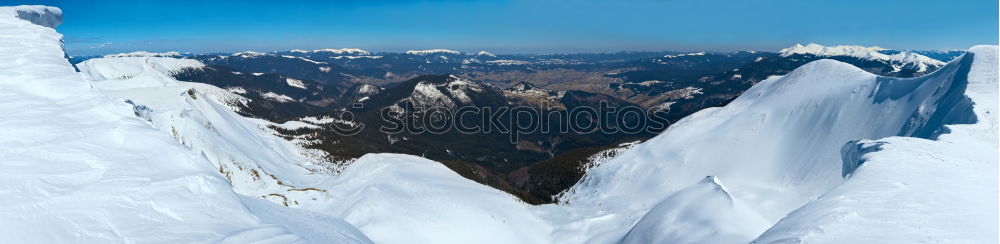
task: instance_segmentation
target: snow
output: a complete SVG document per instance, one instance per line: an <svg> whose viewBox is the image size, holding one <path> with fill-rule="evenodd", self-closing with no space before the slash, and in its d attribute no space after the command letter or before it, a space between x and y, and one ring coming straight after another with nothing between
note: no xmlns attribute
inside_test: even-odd
<svg viewBox="0 0 1000 244"><path fill-rule="evenodd" d="M286 83L290 86L302 89L307 89L303 81L297 79L291 78L286 78Z"/></svg>
<svg viewBox="0 0 1000 244"><path fill-rule="evenodd" d="M850 174L849 180L787 216L756 240L761 243L783 242L788 243L856 243L871 240L890 240L895 243L998 243L998 196L997 185L998 159L997 84L997 46L978 46L969 50L973 59L965 93L975 104L973 109L978 121L974 124L949 125L950 133L941 135L937 140L908 137L889 137L858 142L858 144L878 144L881 149L855 156L864 162Z"/></svg>
<svg viewBox="0 0 1000 244"><path fill-rule="evenodd" d="M329 48L325 49L313 50L312 52L316 53L319 52L324 52L338 54L345 54L366 55L370 55L370 52L367 51L362 49L354 48L350 48L332 49Z"/></svg>
<svg viewBox="0 0 1000 244"><path fill-rule="evenodd" d="M0 209L0 234L7 242L152 242L487 243L745 243L753 241L764 243L997 243L998 99L996 46L976 46L966 55L928 75L907 79L879 77L833 59L814 61L787 74L764 80L724 107L707 109L680 120L660 135L640 144L627 144L592 158L583 179L559 197L559 204L531 206L508 194L464 178L439 163L415 156L371 153L341 166L323 160L323 155L281 138L271 128L313 128L340 121L330 118L307 117L280 124L236 115L240 96L227 89L173 80L169 73L188 67L182 59L159 57L107 57L84 62L77 74L62 53L61 35L49 28L16 17L27 11L29 20L53 20L60 10L35 7L0 8L0 115ZM413 97L442 98L442 87L452 94L478 88L473 82L454 77L446 84L419 83Z"/></svg>
<svg viewBox="0 0 1000 244"><path fill-rule="evenodd" d="M267 91L269 92L263 93L260 95L266 99L272 100L278 102L285 103L295 101L294 99L288 96L283 94L278 94L273 92Z"/></svg>
<svg viewBox="0 0 1000 244"><path fill-rule="evenodd" d="M61 9L54 7L35 5L21 5L23 6L9 7L3 7L0 11L0 18L18 21L27 21L33 24L45 27L55 28L62 23L63 18Z"/></svg>
<svg viewBox="0 0 1000 244"><path fill-rule="evenodd" d="M142 57L124 56L122 57L109 57L89 59L76 65L81 71L86 79L110 82L119 82L120 80L127 79L142 75L146 75L155 76L160 75L171 76L187 69L199 69L207 66L198 60L190 59L182 59L167 57ZM139 79L142 81L150 81L154 82L169 81L172 79L162 79L152 78L150 79Z"/></svg>
<svg viewBox="0 0 1000 244"><path fill-rule="evenodd" d="M718 178L709 176L702 181L686 188L672 195L655 206L635 225L623 239L622 243L739 243L755 237L752 233L761 233L769 227L768 221L753 210L745 203L738 199L733 198Z"/></svg>
<svg viewBox="0 0 1000 244"><path fill-rule="evenodd" d="M687 56L703 56L707 54L704 52L695 52L697 53L692 53L673 55L666 55L663 57L668 58L673 58Z"/></svg>
<svg viewBox="0 0 1000 244"><path fill-rule="evenodd" d="M123 53L106 55L103 57L160 57L178 57L182 55L178 52L172 52L156 53L144 51L135 51L137 52Z"/></svg>
<svg viewBox="0 0 1000 244"><path fill-rule="evenodd" d="M651 209L707 176L715 176L725 181L730 195L748 206L741 214L762 216L769 225L780 221L789 222L787 214L799 208L808 209L811 200L850 185L855 195L868 190L873 195L884 194L885 202L876 209L867 200L851 205L829 205L804 211L800 220L788 224L791 233L782 231L772 236L794 237L806 232L835 244L843 235L830 235L829 230L865 232L857 241L892 240L876 237L885 231L867 230L862 226L847 228L855 222L845 221L842 228L817 226L813 213L835 220L842 216L888 208L894 209L896 216L882 216L862 219L889 228L901 225L919 228L935 221L951 222L965 220L964 214L947 215L936 218L911 218L906 216L934 216L942 211L930 207L898 208L891 202L919 198L924 202L909 202L915 205L931 202L944 209L951 196L946 195L936 201L918 196L925 192L951 192L962 188L964 195L988 195L960 206L988 216L978 220L994 219L996 185L995 158L979 161L982 167L972 167L993 176L970 177L957 183L925 183L921 191L902 191L893 194L852 182L873 162L866 162L848 179L843 178L842 148L854 140L904 136L911 141L926 140L913 137L933 138L942 132L942 124L969 123L969 113L963 112L961 83L953 78L961 77L963 64L956 61L929 75L912 79L878 77L847 64L831 60L819 60L803 66L785 76L769 78L749 90L725 107L704 110L679 121L662 134L588 171L584 179L562 196L561 201L570 203L569 209L546 208L543 214L571 223L555 227L554 235L561 240L579 240L570 242L614 242L626 233L618 226L631 226L648 218ZM962 231L962 225L912 237L917 238L929 236L956 240L995 240L982 238L996 235L994 224ZM698 217L707 221L670 220L668 215L652 226L670 226L678 229L733 225L743 225L741 220L731 223L720 216ZM972 141L952 144L956 147L973 147L983 151L981 155L996 155L996 146ZM966 177L963 172L942 166L926 171L949 175L951 179ZM760 234L759 229L744 229L733 242L748 242ZM981 57L990 61L972 66L996 73L996 56ZM946 148L934 150L915 148L898 155L914 154L935 155ZM887 170L884 174L904 174L897 176L918 181L921 177L906 177L904 171ZM987 96L987 103L995 104L995 85ZM942 157L936 164L951 165L955 162ZM663 231L638 239L663 237ZM984 133L995 142L996 130ZM578 233L597 233L582 238ZM991 118L995 113L977 113ZM764 238L772 242L782 238ZM864 195L852 199L867 199ZM898 158L890 161L908 161Z"/></svg>
<svg viewBox="0 0 1000 244"><path fill-rule="evenodd" d="M235 53L230 56L245 58L251 58L263 56L270 56L275 54L264 53L252 51L243 51L245 52Z"/></svg>
<svg viewBox="0 0 1000 244"><path fill-rule="evenodd" d="M418 55L439 54L460 54L461 52L445 49L431 49L427 50L410 50L406 51L406 54L414 55Z"/></svg>
<svg viewBox="0 0 1000 244"><path fill-rule="evenodd" d="M354 59L366 58L375 59L379 59L383 57L384 56L333 56L330 58L339 59L345 58L353 60Z"/></svg>
<svg viewBox="0 0 1000 244"><path fill-rule="evenodd" d="M245 88L241 87L228 87L224 89L235 94L246 94L247 92L247 90Z"/></svg>
<svg viewBox="0 0 1000 244"><path fill-rule="evenodd" d="M477 56L484 56L491 57L495 57L497 56L492 53L485 51L481 51L477 53Z"/></svg>
<svg viewBox="0 0 1000 244"><path fill-rule="evenodd" d="M301 57L291 56L285 55L283 55L280 57L292 59L297 59L311 63L316 64L327 64L327 62L321 62L305 58Z"/></svg>
<svg viewBox="0 0 1000 244"><path fill-rule="evenodd" d="M332 211L355 225L377 243L550 243L547 224L527 210L529 206L510 195L461 177L441 164L415 156L392 154L370 154L359 159L333 182L330 191L337 193L341 202Z"/></svg>
<svg viewBox="0 0 1000 244"><path fill-rule="evenodd" d="M795 54L810 54L818 56L843 56L864 57L872 53L877 53L878 51L887 50L887 49L876 46L871 47L855 46L844 45L836 46L831 46L829 47L813 43L811 43L804 46L800 44L795 44L794 46L780 50L779 53L783 56L789 56Z"/></svg>
<svg viewBox="0 0 1000 244"><path fill-rule="evenodd" d="M431 83L425 82L419 82L415 87L409 99L417 106L426 107L434 107L438 106L450 108L454 108L456 106L454 101L452 101L449 97L439 90L437 86Z"/></svg>
<svg viewBox="0 0 1000 244"><path fill-rule="evenodd" d="M806 45L796 44L791 47L783 49L779 51L780 55L784 57L796 54L809 54L821 57L842 56L847 56L870 60L876 60L885 61L895 65L910 66L915 67L918 72L925 72L930 67L939 67L944 65L944 62L911 52L904 51L896 54L889 55L878 52L886 49L879 47L848 46L844 45L840 46L832 46L828 47L813 43Z"/></svg>
<svg viewBox="0 0 1000 244"><path fill-rule="evenodd" d="M312 124L300 121L287 121L287 122L280 124L276 124L274 125L282 129L288 130L309 129L319 129L320 127Z"/></svg>
<svg viewBox="0 0 1000 244"><path fill-rule="evenodd" d="M373 85L367 84L363 84L358 88L357 92L358 94L371 95L378 94L382 90L378 87Z"/></svg>
<svg viewBox="0 0 1000 244"><path fill-rule="evenodd" d="M661 83L663 83L662 81L658 80L649 80L645 81L637 83L636 84L644 86L649 86Z"/></svg>
<svg viewBox="0 0 1000 244"><path fill-rule="evenodd" d="M501 65L525 65L530 64L530 62L521 60L493 60L489 61L485 61L490 64Z"/></svg>
<svg viewBox="0 0 1000 244"><path fill-rule="evenodd" d="M140 107L107 96L93 89L64 57L60 35L47 26L54 26L50 20L45 27L7 13L30 12L31 19L61 19L60 10L53 8L37 11L41 7L0 7L0 114L0 125L0 184L4 189L0 194L0 234L6 242L18 243L121 242L153 243L204 242L255 242L259 241L304 242L317 238L353 243L370 243L361 233L346 223L323 219L324 225L309 225L309 219L298 220L280 217L301 214L271 203L259 204L236 194L232 187L205 156L180 144L167 133L153 128L146 119L138 117Z"/></svg>

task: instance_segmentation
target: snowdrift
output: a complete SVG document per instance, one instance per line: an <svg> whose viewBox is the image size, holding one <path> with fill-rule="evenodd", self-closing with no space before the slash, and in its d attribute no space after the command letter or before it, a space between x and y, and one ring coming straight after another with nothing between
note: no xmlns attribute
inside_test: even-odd
<svg viewBox="0 0 1000 244"><path fill-rule="evenodd" d="M638 235L635 231L658 226L693 229L745 224L718 216L702 221L679 220L671 214L657 210L662 202L676 202L683 189L710 175L724 180L732 198L748 203L750 214L758 214L773 224L786 217L761 242L797 240L799 235L820 236L833 243L844 235L856 237L859 242L898 240L903 243L925 236L946 238L958 236L958 240L995 240L996 231L985 228L964 229L926 222L924 218L906 218L910 216L937 215L942 224L967 218L966 211L984 213L973 225L996 226L996 129L978 132L982 140L957 139L949 144L947 137L959 137L947 133L962 126L988 126L995 119L996 89L996 47L978 47L934 73L922 77L909 79L878 77L847 64L831 60L820 60L807 64L784 76L765 80L725 107L704 110L682 120L660 135L589 171L583 180L563 197L583 220L602 219L598 225L585 225L587 229L600 228L609 234L595 236L591 241L612 242L621 230L616 225L632 225L642 218L624 240L660 240L666 242L688 242L687 237L667 238L673 235L658 228ZM838 235L828 235L813 217L824 217L828 221L846 226L862 222L888 229L904 225L914 229L941 227L941 232L910 236L877 237L883 232L861 226L838 229ZM928 141L933 144L982 149L981 156L937 158L936 154L946 146L936 148L916 145L906 150L907 143L897 141ZM968 210L952 211L928 208L935 205L944 208L952 201L948 197L934 198L932 193L952 192L959 189L969 190L966 194L982 196L977 200L961 205ZM880 195L880 207L837 198L865 194L878 195L892 192L896 195ZM893 179L898 180L895 184L920 184L910 188L890 190L865 188L869 181L892 185ZM917 199L926 201L911 209L900 209L891 202ZM933 178L907 174L928 174L935 171L952 179L935 182ZM920 157L893 158L891 151L919 152ZM747 242L760 233L747 228L742 240L732 239L732 243ZM868 212L874 213L853 222L837 218ZM962 177L964 171L976 169L984 172L975 177ZM580 232L577 226L568 225L557 231ZM865 167L885 168L883 173L867 173ZM922 164L897 165L905 160L925 160ZM715 204L703 204L701 212L720 208ZM875 142L865 139L898 138ZM878 166L867 166L881 160L886 162ZM907 167L916 167L919 172L908 172ZM970 96L968 92L980 92L980 96ZM940 166L949 164L964 170ZM718 241L712 238L693 242ZM822 195L821 201L810 201ZM722 207L719 215L728 212ZM791 217L785 215L798 209ZM968 87L983 87L973 91Z"/></svg>
<svg viewBox="0 0 1000 244"><path fill-rule="evenodd" d="M998 243L998 170L998 125L996 116L998 101L997 46L976 46L958 62L959 72L952 77L962 90L943 105L957 101L956 106L924 107L923 111L936 109L938 117L925 117L928 122L923 133L917 132L918 137L892 137L848 143L844 148L879 148L845 156L845 163L851 162L860 166L850 172L847 181L788 215L757 239L756 243L858 243L876 240L883 243ZM975 124L959 124L947 125L953 118L962 121L976 120ZM935 134L935 127L948 134ZM965 117L974 113L974 118ZM973 111L966 110L970 105Z"/></svg>
<svg viewBox="0 0 1000 244"><path fill-rule="evenodd" d="M134 106L99 94L78 74L64 57L60 35L52 29L61 18L56 7L0 7L0 110L0 183L0 209L0 234L6 242L28 243L111 242L169 243L188 242L299 242L333 240L349 243L370 243L365 236L345 222L326 217L321 225L304 224L312 220L276 216L306 216L310 215L273 204L264 204L239 196L204 156L182 146L167 134L150 127L149 123L136 116Z"/></svg>
<svg viewBox="0 0 1000 244"><path fill-rule="evenodd" d="M176 69L159 69L155 67L199 68L180 66L190 60L159 57L106 57L85 61L79 65L81 71L97 90L110 96L126 99L137 107L152 126L171 136L187 147L204 155L232 185L236 192L246 196L265 199L281 205L309 211L315 215L338 220L343 219L357 227L377 243L549 243L549 225L530 212L529 205L504 192L465 179L439 163L413 156L389 154L372 154L358 159L343 167L322 160L323 153L301 147L274 135L266 126L318 126L304 121L282 124L242 117L231 110L240 106L222 106L228 102L242 101L240 96L210 85L177 81L168 75Z"/></svg>
<svg viewBox="0 0 1000 244"><path fill-rule="evenodd" d="M52 29L62 20L58 8L31 6L0 9L0 119L0 235L13 242L156 242L484 243L746 243L939 242L970 243L997 242L997 46L980 46L929 75L908 79L878 77L847 64L829 60L815 61L784 76L766 79L725 107L708 109L685 118L660 135L592 167L578 184L563 194L558 205L530 206L510 195L466 179L438 163L415 156L371 153L341 168L323 160L323 154L278 137L267 126L318 126L305 120L280 125L235 114L247 104L247 98L210 85L176 81L171 75L180 70L205 66L193 60L155 55L119 55L85 61L77 74L64 57L59 34Z"/></svg>

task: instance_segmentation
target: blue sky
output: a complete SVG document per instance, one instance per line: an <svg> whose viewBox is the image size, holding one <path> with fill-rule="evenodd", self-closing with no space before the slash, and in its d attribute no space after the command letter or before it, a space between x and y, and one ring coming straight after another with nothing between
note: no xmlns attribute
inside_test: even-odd
<svg viewBox="0 0 1000 244"><path fill-rule="evenodd" d="M965 0L943 1L915 0L555 0L470 0L307 1L297 0L267 1L112 0L108 1L47 0L43 1L4 1L4 3L43 4L61 7L64 12L64 24L57 29L65 35L66 48L70 55L87 55L141 50L156 51L208 52L260 51L354 47L377 51L404 51L410 49L445 48L469 52L483 50L499 53L542 53L597 52L628 50L697 50L720 51L743 50L775 50L798 43L877 45L897 49L964 49L975 44L996 44L998 40L998 4L996 0Z"/></svg>

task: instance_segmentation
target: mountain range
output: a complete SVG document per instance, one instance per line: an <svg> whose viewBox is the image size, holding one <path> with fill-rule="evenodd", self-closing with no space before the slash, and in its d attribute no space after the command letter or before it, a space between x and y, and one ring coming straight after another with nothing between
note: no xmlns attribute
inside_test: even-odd
<svg viewBox="0 0 1000 244"><path fill-rule="evenodd" d="M67 58L56 28L63 20L61 9L41 6L0 7L0 159L0 236L11 242L274 243L908 243L997 243L998 215L998 46L976 46L960 53L937 53L939 60L914 52L901 52L872 47L799 45L778 52L577 54L571 55L499 55L430 50L393 54L347 49L206 55L135 53L83 59ZM511 134L394 134L368 129L354 137L336 134L332 126L383 124L381 110L398 119L414 116L410 104L450 108L520 106L557 110L593 106L601 101L663 111L670 127L645 134L525 133L511 144Z"/></svg>

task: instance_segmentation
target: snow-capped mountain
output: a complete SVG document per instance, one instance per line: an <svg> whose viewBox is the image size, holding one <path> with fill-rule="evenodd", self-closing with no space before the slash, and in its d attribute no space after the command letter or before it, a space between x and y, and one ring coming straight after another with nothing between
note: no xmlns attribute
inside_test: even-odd
<svg viewBox="0 0 1000 244"><path fill-rule="evenodd" d="M104 55L103 57L179 57L183 55L178 52L168 52L158 53L143 51L135 51L137 52L124 53Z"/></svg>
<svg viewBox="0 0 1000 244"><path fill-rule="evenodd" d="M859 58L867 60L874 60L888 62L898 69L905 67L914 67L918 73L926 72L929 68L936 68L944 65L944 62L915 53L907 51L900 51L890 55L882 52L890 50L879 47L847 46L843 45L839 46L824 46L813 43L804 46L800 44L795 44L794 46L780 50L779 53L785 57L797 54L807 54L821 57L842 56L846 56Z"/></svg>
<svg viewBox="0 0 1000 244"><path fill-rule="evenodd" d="M693 220L693 227L745 225L754 218L691 215L699 220L675 219L672 211L710 211L722 213L733 211L743 202L750 207L743 214L760 215L770 224L785 222L768 231L761 242L802 241L810 238L831 241L844 237L867 236L856 240L873 240L884 231L865 228L849 228L881 221L896 223L891 227L914 231L887 239L908 243L934 236L948 235L959 240L996 240L996 232L984 230L996 227L996 185L996 130L969 137L969 132L955 131L966 127L995 128L996 72L996 47L975 47L969 54L929 75L910 79L879 77L847 64L831 60L814 61L784 76L771 78L756 85L727 106L703 110L682 120L662 134L588 171L584 179L568 192L563 199L593 218L605 218L602 213L616 213L615 217L603 220L608 226L566 227L555 232L577 233L585 228L600 233L588 242L609 242L617 240L624 231L615 226L646 222L652 217L663 223L644 225L641 229L657 229L636 240L669 240L672 244L692 240L672 233L689 228L683 224ZM734 209L718 209L718 205L711 209L695 210L679 205L677 210L649 210L691 187L703 187L698 183L707 176L716 177L722 181ZM969 166L987 173L974 174L956 165L931 163L943 160L933 153L957 142L936 141L948 137L990 152L968 156L954 162L968 162ZM862 141L862 147L856 144L863 139L891 141L883 148L907 147L909 140L925 145L908 150L926 152L903 159L886 158L879 160L877 155L900 155L869 148L879 142ZM976 209L932 207L948 205L952 198L936 194L957 194L949 190L952 186L969 194L987 194L961 206ZM891 206L872 207L839 197L872 194L883 190L895 193L879 195L877 200ZM936 190L930 189L934 179L921 177L924 171L954 176ZM943 215L942 219L965 220L985 227L970 229L930 220ZM854 177L867 166L889 171L875 173L895 180ZM748 229L738 235L745 243L760 234ZM843 224L845 228L834 228L809 221ZM876 190L854 181L884 184ZM891 202L910 203L910 208L893 208ZM966 220L967 211L980 212L982 216ZM893 184L902 187L909 185L929 191L892 188ZM885 162L893 165L869 166L874 162ZM929 149L927 145L941 144L940 149ZM929 163L902 164L909 160ZM855 213L870 213L854 217ZM857 147L868 150L850 150Z"/></svg>
<svg viewBox="0 0 1000 244"><path fill-rule="evenodd" d="M85 78L100 92L127 101L136 107L136 113L151 123L153 127L169 134L182 144L202 154L231 182L238 193L250 196L260 196L284 205L298 205L308 199L322 198L323 190L306 187L296 187L312 180L295 179L296 175L306 175L310 172L335 171L337 166L325 160L325 155L322 151L306 149L267 132L268 126L282 126L259 120L255 121L240 116L235 111L246 110L251 100L228 90L206 84L176 81L167 74L178 70L160 70L153 68L163 63L198 62L190 59L156 58L147 58L140 60L113 57L88 60L78 65ZM103 73L129 74L117 79L92 73ZM142 69L123 63L144 65Z"/></svg>
<svg viewBox="0 0 1000 244"><path fill-rule="evenodd" d="M461 52L452 50L444 49L430 49L428 50L409 50L405 52L406 54L415 55L420 55L439 54L461 54Z"/></svg>
<svg viewBox="0 0 1000 244"><path fill-rule="evenodd" d="M0 7L0 190L0 238L13 243L55 242L382 243L837 243L849 242L910 243L932 242L994 243L998 241L998 99L998 46L978 46L929 74L914 78L876 76L854 65L830 59L814 60L783 75L763 79L723 107L706 109L688 116L661 134L643 143L620 145L590 159L583 179L560 196L560 204L529 205L508 194L464 178L443 163L409 155L373 153L333 167L302 146L315 137L279 138L277 129L315 128L336 121L326 117L304 117L280 124L244 117L235 112L252 101L233 89L175 80L178 70L208 69L204 61L163 57L107 57L85 61L75 70L62 50L61 35L52 29L62 21L60 9L40 6ZM393 87L351 86L354 93L371 95L364 103L378 109L409 98L435 104L480 103L476 91L505 102L512 97L548 97L554 92L525 83L502 89L456 76L423 76ZM290 89L310 88L308 81L277 80ZM563 103L580 93L554 93Z"/></svg>
<svg viewBox="0 0 1000 244"><path fill-rule="evenodd" d="M364 235L349 224L334 217L314 217L309 213L276 205L257 198L240 195L233 191L233 187L204 156L182 145L164 131L155 129L142 117L144 110L123 100L111 98L92 88L69 63L62 50L61 36L53 28L61 22L61 11L57 8L37 6L0 7L0 66L0 122L5 129L0 131L0 184L5 190L0 192L0 234L5 241L22 243L111 242L210 242L233 243L261 241L280 242L301 242L337 240L349 243L371 243Z"/></svg>

